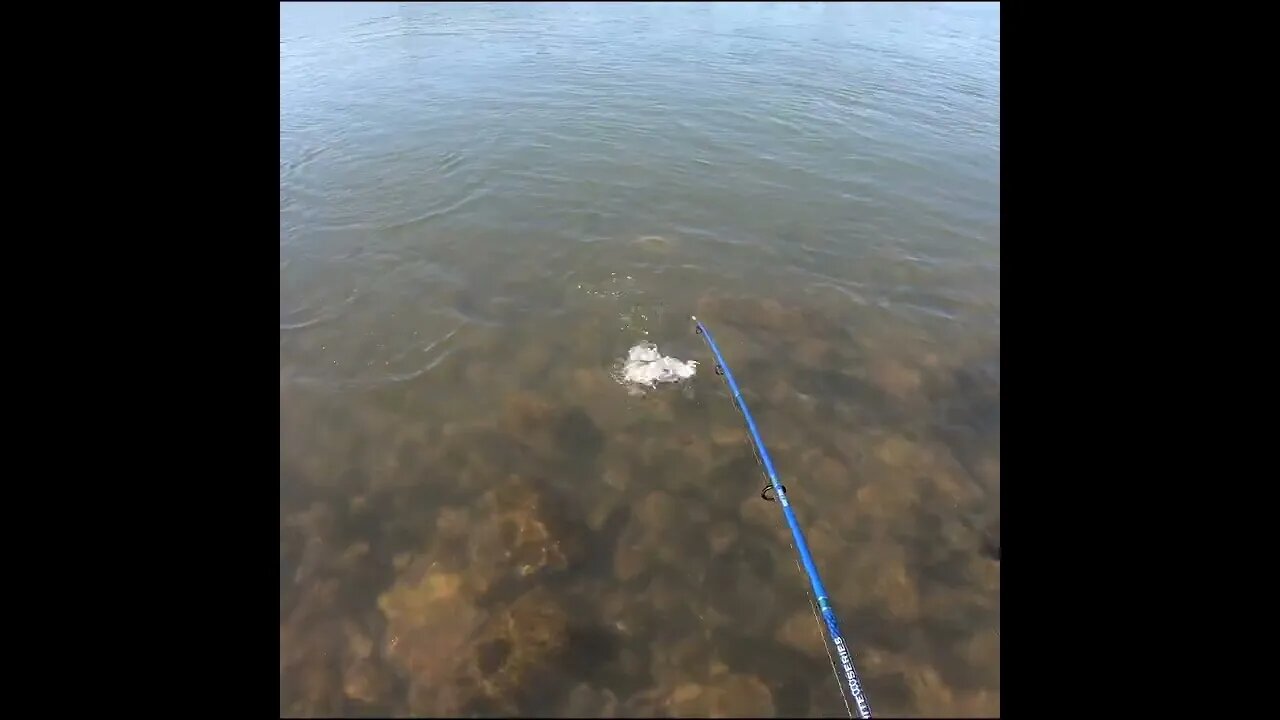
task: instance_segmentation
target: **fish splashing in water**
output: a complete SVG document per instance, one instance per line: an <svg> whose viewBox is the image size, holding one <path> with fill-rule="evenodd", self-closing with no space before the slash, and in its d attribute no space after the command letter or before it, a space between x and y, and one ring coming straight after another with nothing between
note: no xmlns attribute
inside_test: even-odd
<svg viewBox="0 0 1280 720"><path fill-rule="evenodd" d="M662 355L655 344L646 342L630 347L627 358L619 363L614 375L618 382L634 387L654 388L659 383L677 383L690 378L696 374L697 361L682 361L676 358Z"/></svg>

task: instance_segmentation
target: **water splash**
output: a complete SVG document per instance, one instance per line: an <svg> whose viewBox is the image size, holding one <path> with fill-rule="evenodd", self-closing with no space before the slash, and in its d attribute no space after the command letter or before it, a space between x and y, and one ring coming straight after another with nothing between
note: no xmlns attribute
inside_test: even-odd
<svg viewBox="0 0 1280 720"><path fill-rule="evenodd" d="M662 355L654 343L644 342L630 348L627 358L616 365L613 375L619 383L633 387L655 388L658 383L677 383L690 378L696 374L697 361L682 361L677 358Z"/></svg>

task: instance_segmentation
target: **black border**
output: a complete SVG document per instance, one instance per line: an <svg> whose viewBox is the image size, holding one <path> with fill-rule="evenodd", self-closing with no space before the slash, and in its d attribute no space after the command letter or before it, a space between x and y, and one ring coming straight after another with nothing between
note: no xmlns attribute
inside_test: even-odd
<svg viewBox="0 0 1280 720"><path fill-rule="evenodd" d="M279 278L270 231L278 227L279 87L279 7L273 4L179 5L73 10L83 34L68 42L55 22L56 42L46 43L40 53L71 58L73 43L85 43L54 77L68 84L76 144L98 155L72 159L106 198L76 248L110 238L112 251L97 250L82 279L93 294L79 310L113 332L86 352L78 376L93 373L110 390L80 411L93 410L112 437L93 449L97 461L81 482L96 487L111 514L93 532L88 550L96 573L68 637L82 659L93 658L88 676L112 675L108 693L74 693L58 706L267 717L279 703L278 568L269 561L279 542L279 437L278 326ZM95 643L80 631L114 636Z"/></svg>
<svg viewBox="0 0 1280 720"><path fill-rule="evenodd" d="M1155 466L1171 448L1152 449L1133 442L1152 428L1144 410L1165 405L1142 390L1160 369L1135 342L1163 324L1164 299L1148 288L1157 273L1152 234L1173 236L1158 213L1133 216L1152 179L1139 170L1153 158L1137 153L1159 129L1143 121L1154 108L1134 108L1163 64L1148 43L1159 38L1151 11L1022 3L1001 4L1001 194L1003 318L1011 329L1002 342L1002 412L1013 420L1002 428L1001 534L1009 536L1009 562L1001 562L1001 712L1008 717L1095 714L1102 710L1156 712L1183 684L1154 679L1153 637L1138 635L1138 626L1164 615L1162 604L1139 603L1133 586L1156 557L1127 549L1154 516L1149 485L1166 473Z"/></svg>

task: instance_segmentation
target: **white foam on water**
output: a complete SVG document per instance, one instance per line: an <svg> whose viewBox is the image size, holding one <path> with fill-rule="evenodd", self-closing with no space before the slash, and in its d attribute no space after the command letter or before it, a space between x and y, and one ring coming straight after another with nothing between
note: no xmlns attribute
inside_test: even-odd
<svg viewBox="0 0 1280 720"><path fill-rule="evenodd" d="M696 373L697 361L682 361L676 358L662 355L655 344L646 342L630 347L627 358L620 362L614 377L622 384L654 388L659 383L676 383L693 377Z"/></svg>

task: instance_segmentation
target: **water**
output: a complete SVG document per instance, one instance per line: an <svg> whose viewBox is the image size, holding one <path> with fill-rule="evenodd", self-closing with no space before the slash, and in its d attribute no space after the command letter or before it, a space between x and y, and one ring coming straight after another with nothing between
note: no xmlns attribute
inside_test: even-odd
<svg viewBox="0 0 1280 720"><path fill-rule="evenodd" d="M845 715L778 506L766 502L741 422L688 316L708 324L744 388L839 612L873 708L879 715L984 716L999 712L999 9L990 5L828 4L514 4L282 4L280 55L281 712L293 715ZM693 379L632 395L610 372L641 342L701 366Z"/></svg>

